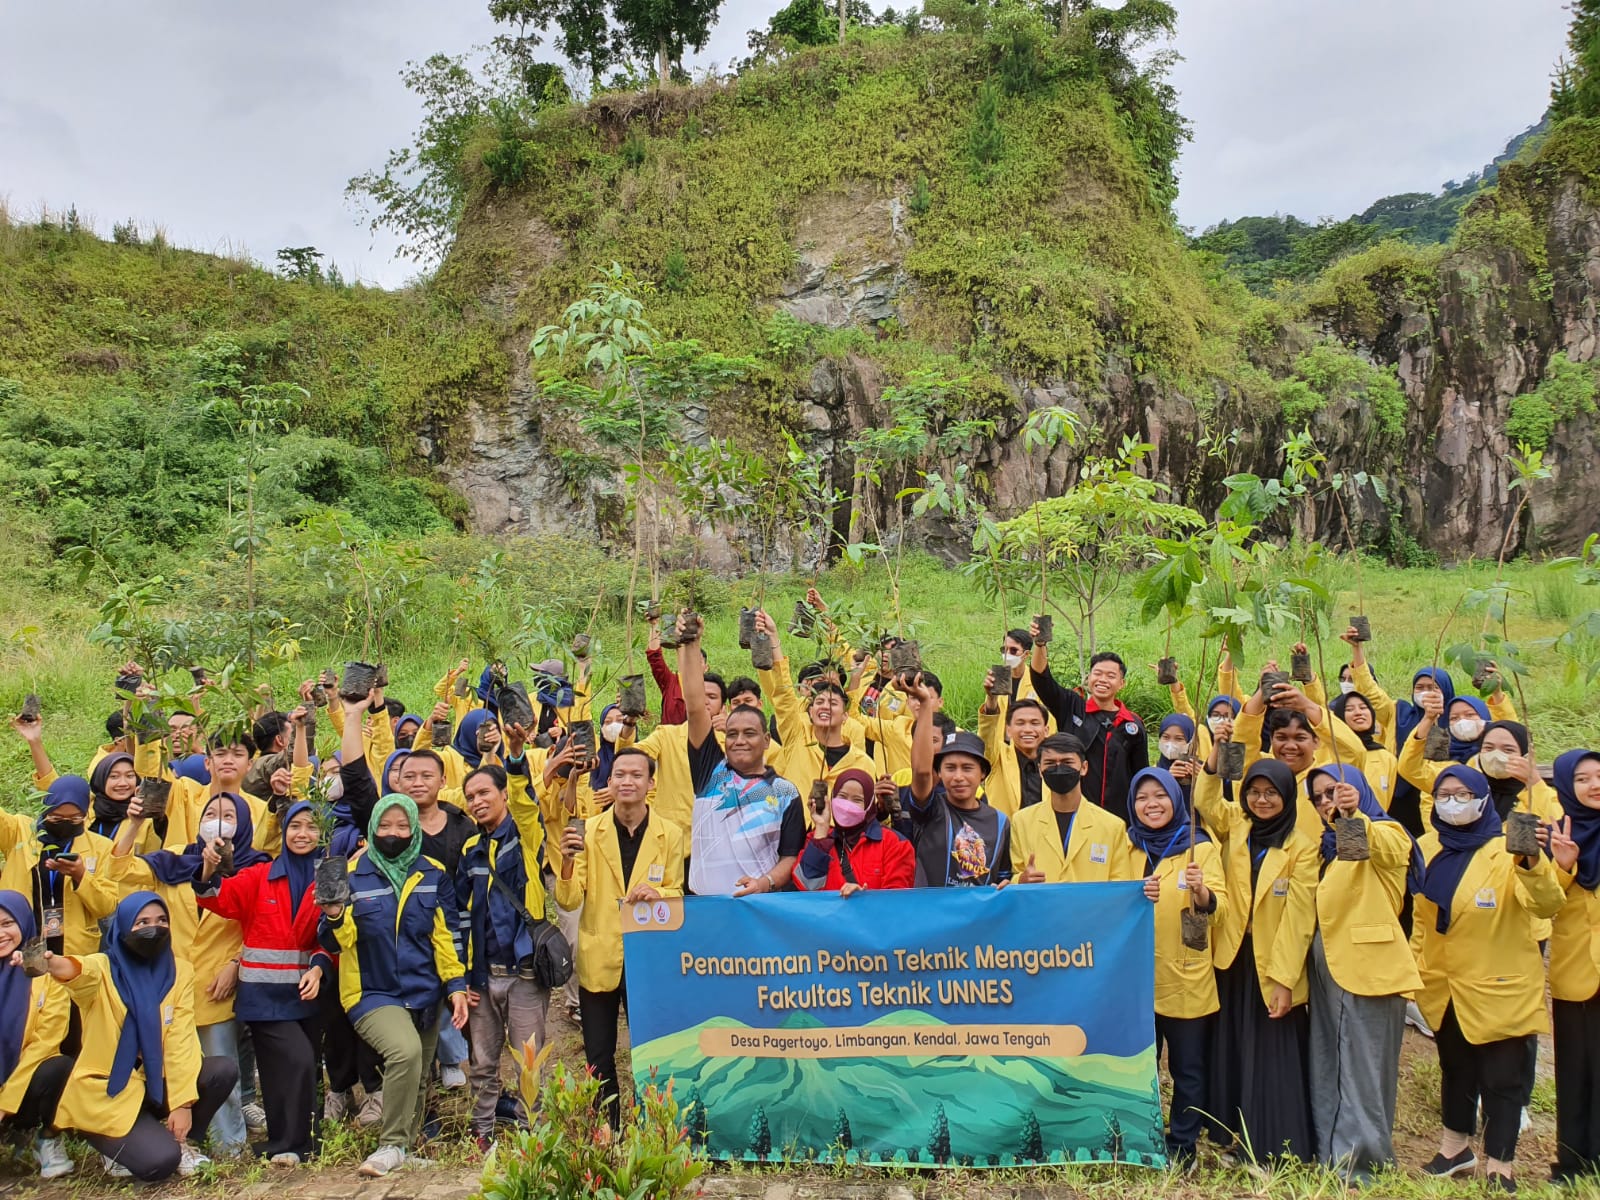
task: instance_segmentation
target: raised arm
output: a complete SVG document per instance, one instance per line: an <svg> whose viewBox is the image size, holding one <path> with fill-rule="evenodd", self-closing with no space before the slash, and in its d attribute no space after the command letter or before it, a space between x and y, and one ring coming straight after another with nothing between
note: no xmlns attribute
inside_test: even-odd
<svg viewBox="0 0 1600 1200"><path fill-rule="evenodd" d="M680 640L678 648L678 671L684 700L686 721L688 728L688 743L691 748L701 746L712 733L711 717L705 696L704 681L705 667L700 645L703 628L703 618L696 616L687 629L680 629Z"/></svg>
<svg viewBox="0 0 1600 1200"><path fill-rule="evenodd" d="M932 688L922 684L920 673L908 686L908 693L921 700L912 736L911 759L912 779L911 786L913 799L919 807L926 806L936 786L934 759L940 744L939 730L932 720L937 698Z"/></svg>

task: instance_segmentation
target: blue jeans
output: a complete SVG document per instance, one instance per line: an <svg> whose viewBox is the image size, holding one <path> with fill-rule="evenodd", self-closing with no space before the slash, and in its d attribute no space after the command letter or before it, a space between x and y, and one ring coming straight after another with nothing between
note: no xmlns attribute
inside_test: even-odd
<svg viewBox="0 0 1600 1200"><path fill-rule="evenodd" d="M440 1065L446 1067L459 1067L468 1060L469 1050L465 1034L451 1025L452 1007L447 1003L442 1005L441 1012L438 1022L439 1031L436 1058Z"/></svg>
<svg viewBox="0 0 1600 1200"><path fill-rule="evenodd" d="M248 1150L248 1134L242 1111L242 1102L240 1089L236 1081L231 1091L218 1109L209 1126L211 1146L214 1154L227 1157L236 1156ZM224 1058L236 1064L238 1059L239 1022L232 1019L197 1028L204 1056ZM193 1130L190 1137L197 1143L205 1131Z"/></svg>

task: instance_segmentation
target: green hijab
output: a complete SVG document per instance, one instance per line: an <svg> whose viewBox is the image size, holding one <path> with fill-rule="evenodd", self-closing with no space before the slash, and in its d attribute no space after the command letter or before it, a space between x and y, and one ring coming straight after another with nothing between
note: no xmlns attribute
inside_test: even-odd
<svg viewBox="0 0 1600 1200"><path fill-rule="evenodd" d="M418 811L414 802L408 795L391 793L383 796L374 808L370 819L367 838L367 854L376 867L388 880L399 896L415 862L420 854L423 836ZM411 831L411 842L398 858L390 859L378 851L376 843L380 821L386 812L395 807L402 809L408 818Z"/></svg>

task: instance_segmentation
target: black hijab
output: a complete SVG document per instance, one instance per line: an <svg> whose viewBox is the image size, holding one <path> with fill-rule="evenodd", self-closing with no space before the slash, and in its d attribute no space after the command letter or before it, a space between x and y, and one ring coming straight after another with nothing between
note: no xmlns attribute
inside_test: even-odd
<svg viewBox="0 0 1600 1200"><path fill-rule="evenodd" d="M1294 830L1298 805L1298 787L1294 773L1287 765L1272 759L1260 759L1248 770L1239 786L1240 801L1251 823L1249 841L1253 861L1257 861L1268 849L1281 847ZM1264 819L1257 818L1244 798L1251 782L1258 777L1266 779L1284 802L1281 811L1273 817Z"/></svg>
<svg viewBox="0 0 1600 1200"><path fill-rule="evenodd" d="M1526 781L1521 777L1496 778L1485 771L1481 771L1488 781L1489 793L1496 810L1503 822L1515 807L1526 787ZM1493 730L1501 729L1510 733L1523 756L1528 755L1531 745L1529 731L1525 725L1517 721L1502 720L1492 722L1485 727L1484 738ZM1479 742L1479 769L1482 770L1482 738Z"/></svg>

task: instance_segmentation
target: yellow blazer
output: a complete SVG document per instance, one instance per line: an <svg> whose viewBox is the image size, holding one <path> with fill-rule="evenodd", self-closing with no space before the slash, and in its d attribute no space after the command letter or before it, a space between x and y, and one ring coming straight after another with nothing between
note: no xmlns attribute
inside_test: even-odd
<svg viewBox="0 0 1600 1200"><path fill-rule="evenodd" d="M875 778L879 772L872 758L867 756L859 743L850 741L850 734L846 732L847 751L835 766L828 766L822 747L814 740L810 719L793 687L787 658L778 657L772 670L759 672L764 694L771 696L782 744L769 752L768 763L783 777L795 785L800 794L808 828L813 818L808 798L812 784L820 778L831 784L842 772L852 769L863 770Z"/></svg>
<svg viewBox="0 0 1600 1200"><path fill-rule="evenodd" d="M111 1068L121 1032L129 1017L127 1008L112 979L108 958L99 953L76 959L82 973L64 986L82 1015L82 1047L59 1105L55 1122L62 1128L107 1137L123 1137L132 1127L146 1099L144 1067L136 1066L123 1090L114 1098L107 1093ZM192 1006L194 974L188 962L177 958L175 982L161 1003L165 1102L170 1109L195 1103L201 1052Z"/></svg>
<svg viewBox="0 0 1600 1200"><path fill-rule="evenodd" d="M212 794L208 786L189 779L178 779L173 785L168 802L168 830L165 844L168 848L192 846L198 838L198 825ZM250 811L253 827L252 846L275 857L281 849L282 833L279 815L271 812L265 799L246 792L243 797Z"/></svg>
<svg viewBox="0 0 1600 1200"><path fill-rule="evenodd" d="M1503 838L1495 838L1474 853L1454 895L1448 932L1436 932L1437 906L1423 894L1415 897L1414 931L1422 989L1416 1001L1431 1027L1437 1028L1451 1002L1467 1041L1478 1044L1548 1031L1542 958L1529 919L1554 917L1567 899L1550 859L1540 854L1531 869L1523 869L1505 849ZM1437 834L1430 831L1419 842L1426 862L1441 848Z"/></svg>
<svg viewBox="0 0 1600 1200"><path fill-rule="evenodd" d="M1072 825L1068 847L1063 847L1054 809L1047 799L1020 811L1011 822L1011 854L1014 874L1020 874L1031 855L1049 883L1076 883L1130 880L1143 877L1135 866L1125 822L1086 799L1080 803Z"/></svg>
<svg viewBox="0 0 1600 1200"><path fill-rule="evenodd" d="M1352 994L1368 996L1411 995L1421 987L1414 958L1397 917L1405 897L1412 841L1402 826L1396 821L1373 822L1358 811L1356 818L1366 826L1371 858L1360 862L1334 860L1328 863L1316 890L1317 917L1331 974L1339 986Z"/></svg>
<svg viewBox="0 0 1600 1200"><path fill-rule="evenodd" d="M1357 735L1341 720L1324 709L1322 721L1314 727L1318 742L1311 766L1296 774L1298 805L1296 828L1302 831L1321 830L1321 819L1304 788L1305 780L1312 770L1336 764L1334 748L1337 744L1338 763L1351 765L1364 771L1368 753ZM1251 714L1241 710L1235 722L1233 740L1242 742L1246 748L1245 755L1246 771L1260 759L1273 759L1272 753L1261 753L1260 746L1265 714ZM1308 686L1308 695L1320 696L1320 686L1314 684Z"/></svg>
<svg viewBox="0 0 1600 1200"><path fill-rule="evenodd" d="M1253 950L1264 1003L1269 1002L1274 983L1290 988L1294 1005L1306 1002L1310 993L1305 961L1316 929L1316 893L1320 855L1319 843L1298 823L1283 845L1266 851L1252 889L1249 839L1250 819L1242 807L1223 800L1220 777L1201 771L1196 779L1193 801L1208 829L1221 840L1228 894L1224 919L1213 926L1213 958L1217 967L1225 969L1233 964L1247 932L1253 932Z"/></svg>
<svg viewBox="0 0 1600 1200"><path fill-rule="evenodd" d="M665 897L683 896L685 855L684 836L679 826L651 812L631 875L624 880L617 830L613 812L607 811L592 816L586 821L584 850L575 856L572 878L560 879L560 858L555 862L557 874L556 903L569 912L580 907L577 965L580 987L596 993L618 988L623 970L622 918L621 909L624 898L636 885L647 884Z"/></svg>
<svg viewBox="0 0 1600 1200"><path fill-rule="evenodd" d="M1573 876L1556 866L1556 875L1565 893L1564 902L1554 918L1549 947L1549 979L1551 994L1557 1000L1582 1002L1593 998L1600 989L1600 898L1594 891L1581 887Z"/></svg>
<svg viewBox="0 0 1600 1200"><path fill-rule="evenodd" d="M1188 890L1180 886L1188 861L1187 846L1158 862L1154 875L1163 881L1155 912L1155 1012L1163 1017L1187 1019L1201 1017L1217 1011L1219 1006L1211 948L1194 951L1183 944L1180 913L1191 903ZM1215 896L1216 908L1210 917L1213 932L1223 923L1229 901L1220 843L1209 841L1196 844L1194 860L1202 869L1206 885ZM1130 845L1130 857L1136 869L1144 864L1144 854Z"/></svg>
<svg viewBox="0 0 1600 1200"><path fill-rule="evenodd" d="M95 952L100 944L99 920L112 916L121 897L118 887L108 876L112 844L101 836L87 831L74 841L73 851L79 854L86 869L81 885L66 880L63 890L64 951L69 954L87 954ZM32 876L40 860L40 847L33 819L0 810L0 851L5 857L0 872L0 889L16 890L25 896L33 896Z"/></svg>
<svg viewBox="0 0 1600 1200"><path fill-rule="evenodd" d="M194 991L192 1008L194 1024L201 1027L233 1019L233 993L222 1001L212 1000L206 992L217 975L229 963L237 960L242 950L242 933L239 923L210 911L197 909L193 887L188 883L172 887L160 881L144 860L136 854L120 856L113 853L110 858L109 874L123 895L147 889L160 896L167 906L171 930L171 943L174 956L189 963L193 969Z"/></svg>
<svg viewBox="0 0 1600 1200"><path fill-rule="evenodd" d="M1010 817L1015 817L1021 808L1021 787L1019 757L1015 748L1006 738L1004 704L1001 712L993 714L979 712L978 732L984 743L986 756L991 762L991 773L985 781L985 790L987 802ZM1041 784L1041 802L1043 807L1048 807L1048 794Z"/></svg>
<svg viewBox="0 0 1600 1200"><path fill-rule="evenodd" d="M648 736L631 743L648 754L655 760L654 794L650 810L677 825L687 838L691 832L694 792L688 757L688 728L686 724L658 725ZM619 739L618 748L631 744ZM712 733L721 742L721 734ZM623 738L628 736L625 728Z"/></svg>
<svg viewBox="0 0 1600 1200"><path fill-rule="evenodd" d="M37 1068L46 1060L59 1054L62 1042L68 1034L71 1012L71 998L66 989L49 976L41 976L32 980L29 1009L25 1026L22 1047L16 1066L9 1077L0 1084L0 1117L17 1112Z"/></svg>

